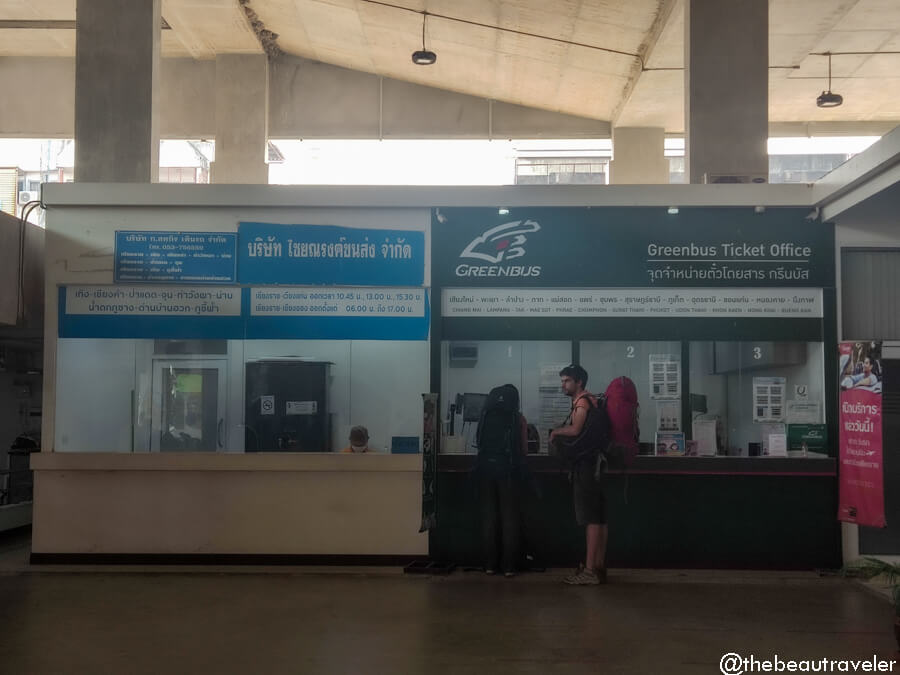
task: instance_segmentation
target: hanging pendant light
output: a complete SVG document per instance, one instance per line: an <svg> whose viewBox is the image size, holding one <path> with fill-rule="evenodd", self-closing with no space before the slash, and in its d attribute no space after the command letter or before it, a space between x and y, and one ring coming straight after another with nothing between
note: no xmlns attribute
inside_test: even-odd
<svg viewBox="0 0 900 675"><path fill-rule="evenodd" d="M821 108L830 108L840 106L843 102L843 98L840 94L836 94L831 91L831 53L828 51L828 87L827 91L824 91L817 97L816 102L817 106Z"/></svg>
<svg viewBox="0 0 900 675"><path fill-rule="evenodd" d="M432 51L426 49L425 44L425 27L427 16L427 11L423 11L422 44L422 50L416 51L412 53L412 61L417 65L431 65L435 63L437 59L437 55Z"/></svg>

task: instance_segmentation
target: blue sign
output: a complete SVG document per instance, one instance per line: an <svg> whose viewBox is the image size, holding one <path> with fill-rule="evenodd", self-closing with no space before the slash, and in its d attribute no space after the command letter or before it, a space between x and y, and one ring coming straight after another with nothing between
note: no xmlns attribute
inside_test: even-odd
<svg viewBox="0 0 900 675"><path fill-rule="evenodd" d="M370 289L371 300L366 299L363 293L353 292L353 301L348 290L329 291L329 295L341 294L347 297L340 301L320 298L294 299L303 296L324 295L319 287L314 289L163 286L64 286L59 288L59 311L58 334L60 338L205 339L280 339L297 340L322 339L427 340L430 323L430 305L425 289Z"/></svg>
<svg viewBox="0 0 900 675"><path fill-rule="evenodd" d="M242 311L247 293L239 288L231 287L113 286L99 286L61 286L58 297L59 315L58 334L60 338L203 339L241 339L246 331Z"/></svg>
<svg viewBox="0 0 900 675"><path fill-rule="evenodd" d="M234 284L236 279L236 248L237 236L233 233L200 232L130 231L116 231L114 278L117 283L159 283Z"/></svg>
<svg viewBox="0 0 900 675"><path fill-rule="evenodd" d="M425 242L424 231L366 229L319 225L289 225L243 222L239 226L239 281L243 284L294 284L384 286L421 286L424 282Z"/></svg>

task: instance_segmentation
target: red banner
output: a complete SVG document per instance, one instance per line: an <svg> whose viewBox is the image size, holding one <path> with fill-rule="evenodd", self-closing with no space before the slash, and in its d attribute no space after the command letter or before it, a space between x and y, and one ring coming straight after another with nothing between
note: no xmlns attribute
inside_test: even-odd
<svg viewBox="0 0 900 675"><path fill-rule="evenodd" d="M884 507L882 429L882 389L881 342L858 342L839 344L840 416L840 479L838 520L876 527L886 527Z"/></svg>

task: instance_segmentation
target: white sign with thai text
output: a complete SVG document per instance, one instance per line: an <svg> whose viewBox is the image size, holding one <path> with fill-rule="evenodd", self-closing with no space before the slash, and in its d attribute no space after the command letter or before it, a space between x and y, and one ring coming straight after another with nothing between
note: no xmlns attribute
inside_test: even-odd
<svg viewBox="0 0 900 675"><path fill-rule="evenodd" d="M443 290L442 315L446 317L487 316L530 317L641 317L810 318L823 318L822 289L524 289L452 289Z"/></svg>
<svg viewBox="0 0 900 675"><path fill-rule="evenodd" d="M239 288L221 288L178 286L133 286L117 285L113 286L67 286L65 294L65 314L71 315L106 316L122 315L143 316L241 316L241 293Z"/></svg>
<svg viewBox="0 0 900 675"><path fill-rule="evenodd" d="M251 287L251 316L320 316L343 317L365 316L370 317L425 317L425 289L417 288L285 287Z"/></svg>

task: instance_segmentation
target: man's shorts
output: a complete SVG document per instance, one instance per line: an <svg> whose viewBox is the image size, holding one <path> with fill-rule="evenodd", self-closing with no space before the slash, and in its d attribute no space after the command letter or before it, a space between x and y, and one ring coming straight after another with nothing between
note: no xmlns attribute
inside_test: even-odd
<svg viewBox="0 0 900 675"><path fill-rule="evenodd" d="M595 477L595 469L594 462L588 461L582 461L577 463L574 468L572 477L575 514L577 523L582 526L590 524L607 524L606 499L602 483L602 474L599 482Z"/></svg>

